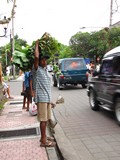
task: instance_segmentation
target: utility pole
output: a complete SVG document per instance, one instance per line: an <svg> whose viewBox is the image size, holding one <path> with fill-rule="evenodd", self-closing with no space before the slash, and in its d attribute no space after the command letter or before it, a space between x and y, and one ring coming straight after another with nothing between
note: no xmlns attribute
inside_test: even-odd
<svg viewBox="0 0 120 160"><path fill-rule="evenodd" d="M16 0L13 1L13 6L11 14L12 22L12 35L10 32L11 36L11 45L12 49L11 47L12 54L14 51L14 20L15 16L14 18L15 13L16 1ZM15 80L15 65L12 66L13 72L13 77Z"/></svg>
<svg viewBox="0 0 120 160"><path fill-rule="evenodd" d="M11 51L12 53L14 52L14 14L12 13L12 32L10 33L11 34ZM14 64L12 65L12 73L13 73L13 78L15 79L15 65ZM11 33L12 33L12 34Z"/></svg>
<svg viewBox="0 0 120 160"><path fill-rule="evenodd" d="M8 62L7 57L7 50L5 45L5 51L6 63L6 67L8 65L7 60Z"/></svg>
<svg viewBox="0 0 120 160"><path fill-rule="evenodd" d="M110 7L110 22L109 27L110 29L112 25L112 21L113 9L113 0L111 0Z"/></svg>

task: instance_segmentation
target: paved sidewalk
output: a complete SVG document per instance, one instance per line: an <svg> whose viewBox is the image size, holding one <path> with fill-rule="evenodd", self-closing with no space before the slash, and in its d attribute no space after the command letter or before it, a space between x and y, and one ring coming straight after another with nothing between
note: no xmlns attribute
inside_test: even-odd
<svg viewBox="0 0 120 160"><path fill-rule="evenodd" d="M25 136L7 137L1 137L2 133L2 131L7 131L31 128L35 127L39 127L39 122L38 124L36 116L30 116L29 112L25 111L27 110L22 110L22 97L18 97L16 96L13 101L11 100L6 103L4 108L0 116L0 159L3 160L48 160L48 156L45 148L44 147L40 147L39 138L40 140L40 135L31 135ZM10 133L9 131L8 135Z"/></svg>

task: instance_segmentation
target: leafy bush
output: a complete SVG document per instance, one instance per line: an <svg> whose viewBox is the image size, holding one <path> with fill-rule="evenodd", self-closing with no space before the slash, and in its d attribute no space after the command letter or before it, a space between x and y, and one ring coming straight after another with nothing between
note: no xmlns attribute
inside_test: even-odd
<svg viewBox="0 0 120 160"><path fill-rule="evenodd" d="M0 114L1 112L4 107L4 105L7 101L7 99L5 99L1 101L0 104Z"/></svg>
<svg viewBox="0 0 120 160"><path fill-rule="evenodd" d="M34 40L31 46L27 46L26 48L21 51L14 51L13 54L13 59L12 63L16 66L18 67L23 71L29 70L32 66L34 61L34 54L35 46L35 42ZM55 39L50 36L50 34L46 33L39 39L39 45L40 55L44 56L48 56L51 57L54 51L55 53L57 50L57 43Z"/></svg>

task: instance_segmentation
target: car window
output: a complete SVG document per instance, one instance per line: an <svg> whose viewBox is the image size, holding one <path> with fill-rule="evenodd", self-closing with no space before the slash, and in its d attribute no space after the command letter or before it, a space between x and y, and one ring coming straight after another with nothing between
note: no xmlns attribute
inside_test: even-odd
<svg viewBox="0 0 120 160"><path fill-rule="evenodd" d="M113 60L113 73L119 75L120 75L120 57L118 56L119 57L115 57Z"/></svg>
<svg viewBox="0 0 120 160"><path fill-rule="evenodd" d="M113 64L112 66L112 60L107 60L103 61L103 62L101 70L101 74L108 75L112 74L113 72L113 66L112 68Z"/></svg>
<svg viewBox="0 0 120 160"><path fill-rule="evenodd" d="M77 70L85 68L85 65L82 59L80 60L66 60L64 64L64 70Z"/></svg>

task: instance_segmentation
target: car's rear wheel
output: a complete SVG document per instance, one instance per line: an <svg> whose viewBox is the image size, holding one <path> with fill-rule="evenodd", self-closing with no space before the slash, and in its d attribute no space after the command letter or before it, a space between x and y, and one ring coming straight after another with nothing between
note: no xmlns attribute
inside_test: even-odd
<svg viewBox="0 0 120 160"><path fill-rule="evenodd" d="M58 79L57 86L59 90L62 90L63 88L59 80Z"/></svg>
<svg viewBox="0 0 120 160"><path fill-rule="evenodd" d="M116 98L115 105L115 115L118 123L120 126L120 98Z"/></svg>
<svg viewBox="0 0 120 160"><path fill-rule="evenodd" d="M100 109L100 105L99 107L98 102L96 98L96 94L94 90L92 89L90 89L89 101L91 109L95 111L98 111Z"/></svg>
<svg viewBox="0 0 120 160"><path fill-rule="evenodd" d="M85 88L87 87L85 83L82 83L82 87Z"/></svg>
<svg viewBox="0 0 120 160"><path fill-rule="evenodd" d="M55 75L53 75L53 86L56 87L57 87L57 81L55 77Z"/></svg>
<svg viewBox="0 0 120 160"><path fill-rule="evenodd" d="M55 81L53 81L53 86L56 87L57 87L57 82Z"/></svg>

